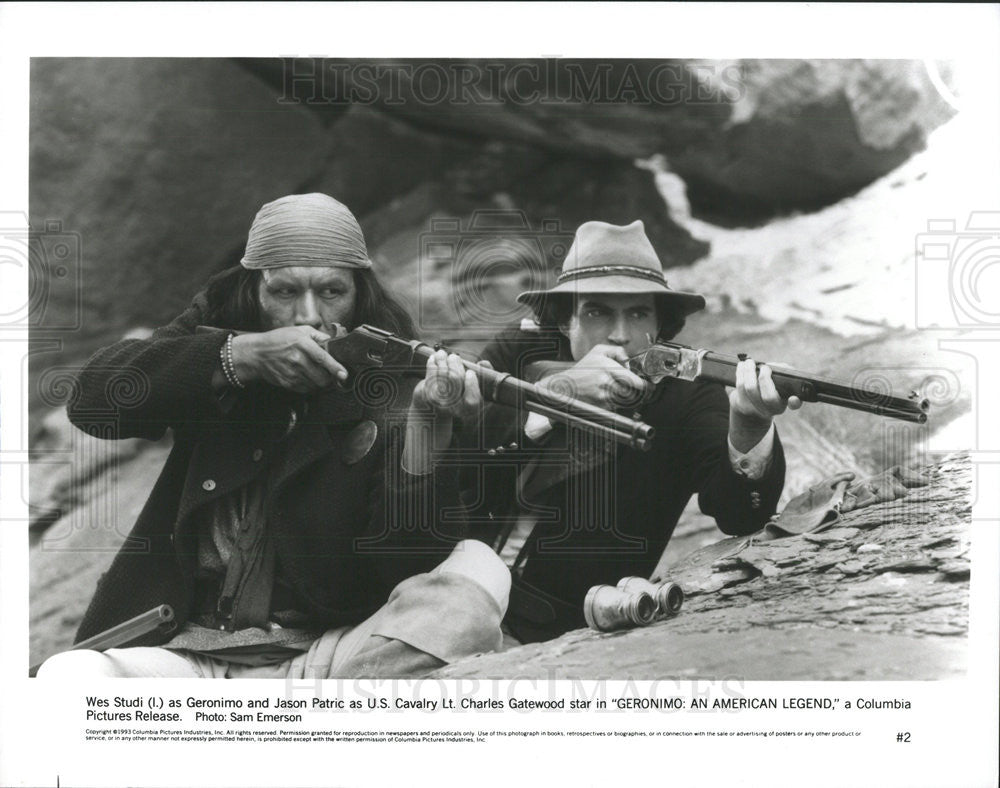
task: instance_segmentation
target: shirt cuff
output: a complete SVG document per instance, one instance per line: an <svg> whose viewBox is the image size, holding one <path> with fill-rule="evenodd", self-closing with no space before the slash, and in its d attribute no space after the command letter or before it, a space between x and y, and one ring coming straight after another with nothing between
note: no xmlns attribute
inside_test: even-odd
<svg viewBox="0 0 1000 788"><path fill-rule="evenodd" d="M530 412L526 421L524 429L525 435L533 441L537 443L552 430L553 426L551 420L547 417L535 412Z"/></svg>
<svg viewBox="0 0 1000 788"><path fill-rule="evenodd" d="M770 464L773 451L775 429L773 421L764 437L753 447L744 453L738 451L727 437L729 459L734 472L751 480L759 480L764 476Z"/></svg>

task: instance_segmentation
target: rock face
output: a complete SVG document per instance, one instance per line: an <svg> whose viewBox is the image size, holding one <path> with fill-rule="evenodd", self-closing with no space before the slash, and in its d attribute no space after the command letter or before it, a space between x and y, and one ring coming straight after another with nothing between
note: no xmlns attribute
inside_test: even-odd
<svg viewBox="0 0 1000 788"><path fill-rule="evenodd" d="M208 276L240 260L253 215L264 202L286 194L325 190L347 204L358 215L381 273L392 287L398 269L420 259L422 235L432 231L431 217L448 218L468 228L477 209L505 210L522 218L525 226L504 236L541 238L546 253L533 265L543 276L562 261L552 250L583 221L597 217L617 223L641 219L667 265L685 265L706 253L708 245L694 240L665 213L652 174L619 157L589 158L536 145L501 140L488 133L464 136L427 130L367 105L325 107L318 112L299 104L279 103L280 94L238 62L226 60L35 59L32 66L30 215L32 226L41 232L53 221L74 239L74 252L59 283L46 265L32 269L39 292L48 292L38 334L58 327L59 348L34 354L32 370L80 363L89 353L137 326L156 327L175 317ZM30 406L35 414L42 403L34 387Z"/></svg>
<svg viewBox="0 0 1000 788"><path fill-rule="evenodd" d="M941 679L964 676L967 660L968 608L970 566L971 466L967 456L957 456L933 465L931 485L911 491L907 498L850 512L831 530L755 544L744 538L728 539L692 554L667 570L667 576L683 588L688 596L678 617L641 629L608 634L579 629L552 641L465 660L438 671L436 677L635 679L738 677L747 680Z"/></svg>
<svg viewBox="0 0 1000 788"><path fill-rule="evenodd" d="M584 157L644 158L661 153L688 182L694 207L709 216L742 219L816 207L834 202L891 170L922 146L927 133L954 113L936 92L921 61L893 60L610 61L561 59L513 61L464 60L435 63L424 61L242 61L286 96L323 112L349 98L376 105L389 114L426 126L472 136L505 139Z"/></svg>
<svg viewBox="0 0 1000 788"><path fill-rule="evenodd" d="M701 144L685 148L676 154L664 150L673 170L687 180L694 210L721 220L727 212L737 215L754 205L762 215L817 208L838 201L900 165L915 151L922 149L927 134L954 113L933 89L922 63L914 61L843 60L779 61L745 60L739 62L740 87L726 126Z"/></svg>

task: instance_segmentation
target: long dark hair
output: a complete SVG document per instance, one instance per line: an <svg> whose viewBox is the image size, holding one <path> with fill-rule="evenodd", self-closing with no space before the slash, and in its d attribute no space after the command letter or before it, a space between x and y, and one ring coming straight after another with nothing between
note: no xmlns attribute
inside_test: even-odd
<svg viewBox="0 0 1000 788"><path fill-rule="evenodd" d="M238 265L214 275L206 285L207 312L206 318L211 326L247 331L260 331L264 326L259 299L259 288L262 277L261 270L250 270ZM353 269L355 289L355 304L352 329L362 324L370 324L409 339L415 338L416 332L412 319L404 307L387 292L371 269Z"/></svg>

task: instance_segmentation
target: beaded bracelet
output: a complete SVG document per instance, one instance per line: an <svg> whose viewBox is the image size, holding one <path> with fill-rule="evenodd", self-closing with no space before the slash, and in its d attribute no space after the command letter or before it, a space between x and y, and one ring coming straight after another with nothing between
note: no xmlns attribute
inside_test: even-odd
<svg viewBox="0 0 1000 788"><path fill-rule="evenodd" d="M234 334L230 333L227 337L225 344L220 349L221 364L224 375L229 385L235 388L244 389L245 385L238 378L233 360L232 345Z"/></svg>

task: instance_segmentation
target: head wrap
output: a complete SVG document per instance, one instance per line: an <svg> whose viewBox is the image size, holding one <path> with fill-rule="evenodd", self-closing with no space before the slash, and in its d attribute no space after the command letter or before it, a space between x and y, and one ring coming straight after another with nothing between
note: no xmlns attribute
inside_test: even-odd
<svg viewBox="0 0 1000 788"><path fill-rule="evenodd" d="M267 269L288 266L322 266L356 268L370 268L372 264L368 257L364 237L357 220L347 207L329 196L318 193L290 195L265 204L257 213L250 229L245 254L240 263L247 269Z"/></svg>

